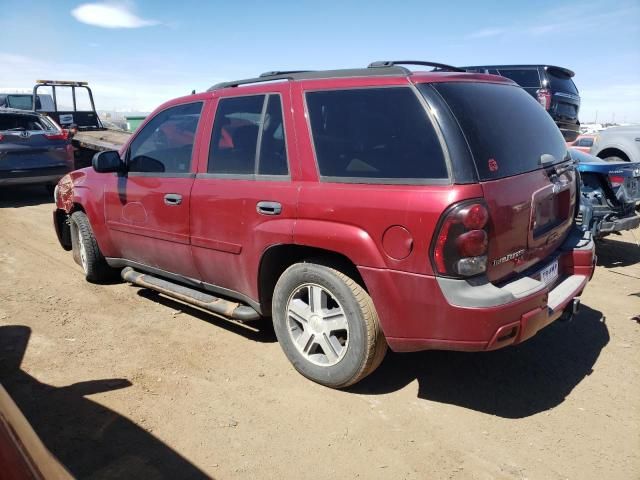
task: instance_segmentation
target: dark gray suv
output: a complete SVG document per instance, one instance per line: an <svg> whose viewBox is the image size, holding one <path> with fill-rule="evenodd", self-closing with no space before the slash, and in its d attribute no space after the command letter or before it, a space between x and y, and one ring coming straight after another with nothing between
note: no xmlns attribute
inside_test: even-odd
<svg viewBox="0 0 640 480"><path fill-rule="evenodd" d="M46 116L38 113L21 110L0 108L0 186L7 185L40 184L53 187L61 177L73 169L73 151L68 132L60 128L56 123Z"/></svg>
<svg viewBox="0 0 640 480"><path fill-rule="evenodd" d="M580 123L578 117L580 102L579 93L572 79L574 72L566 68L549 65L487 65L462 67L467 71L499 75L511 79L540 102L543 107L547 110L558 126L567 142L573 142L579 134Z"/></svg>

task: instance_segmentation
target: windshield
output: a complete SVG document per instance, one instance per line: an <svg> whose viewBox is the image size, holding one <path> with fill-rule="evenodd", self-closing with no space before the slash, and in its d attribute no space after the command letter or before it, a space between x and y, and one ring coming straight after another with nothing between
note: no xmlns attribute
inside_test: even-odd
<svg viewBox="0 0 640 480"><path fill-rule="evenodd" d="M522 89L516 86L503 84L458 82L418 85L421 91L432 87L443 97L459 124L470 148L480 180L491 180L520 174L542 168L541 157L553 156L552 163L562 162L567 156L567 147L562 135L550 116L536 100Z"/></svg>

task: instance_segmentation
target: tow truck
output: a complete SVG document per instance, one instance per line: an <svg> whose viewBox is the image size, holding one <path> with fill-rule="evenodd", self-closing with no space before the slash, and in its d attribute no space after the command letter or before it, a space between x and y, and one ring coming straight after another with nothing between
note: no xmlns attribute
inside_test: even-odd
<svg viewBox="0 0 640 480"><path fill-rule="evenodd" d="M90 165L93 155L97 152L107 150L119 150L129 139L131 132L119 129L107 128L99 117L96 111L92 92L86 81L52 80L37 80L33 88L32 103L32 110L48 115L70 133L75 151L75 168L81 168ZM36 104L39 95L38 91L48 89L53 99L53 110ZM65 89L64 97L69 101L69 88L70 92L71 105L64 105L59 108L61 89ZM87 96L88 102L79 102L77 94L79 89L85 89Z"/></svg>

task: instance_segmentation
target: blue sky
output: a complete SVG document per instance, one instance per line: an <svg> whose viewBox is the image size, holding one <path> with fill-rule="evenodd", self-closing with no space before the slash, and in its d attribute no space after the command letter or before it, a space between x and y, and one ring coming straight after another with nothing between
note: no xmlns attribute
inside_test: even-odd
<svg viewBox="0 0 640 480"><path fill-rule="evenodd" d="M425 59L457 65L500 63L548 63L568 67L576 72L575 80L582 97L581 121L593 121L597 112L599 121L640 121L640 4L639 0L601 1L476 2L371 0L367 2L247 1L127 1L93 2L18 0L0 0L3 14L0 23L0 88L30 87L37 78L88 80L93 88L98 109L149 110L170 98L205 88L218 81L250 76L274 69L315 69L366 66L370 61L384 59Z"/></svg>

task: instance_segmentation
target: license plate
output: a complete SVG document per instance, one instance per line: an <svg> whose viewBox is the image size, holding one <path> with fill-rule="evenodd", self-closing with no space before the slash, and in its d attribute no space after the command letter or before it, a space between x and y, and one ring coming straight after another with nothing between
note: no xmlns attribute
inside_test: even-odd
<svg viewBox="0 0 640 480"><path fill-rule="evenodd" d="M542 269L540 273L540 277L541 281L547 285L551 284L558 276L559 272L558 260L554 260L553 262Z"/></svg>

